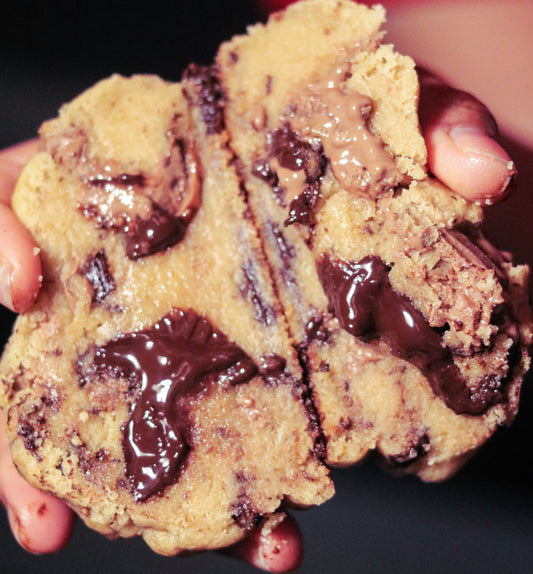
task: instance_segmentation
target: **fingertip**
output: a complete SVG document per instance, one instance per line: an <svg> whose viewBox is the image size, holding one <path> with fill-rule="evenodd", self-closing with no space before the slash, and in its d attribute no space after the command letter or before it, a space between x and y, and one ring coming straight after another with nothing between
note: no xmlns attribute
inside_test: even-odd
<svg viewBox="0 0 533 574"><path fill-rule="evenodd" d="M9 203L17 180L23 167L30 158L37 153L39 146L39 142L36 138L18 144L0 151L0 202Z"/></svg>
<svg viewBox="0 0 533 574"><path fill-rule="evenodd" d="M18 543L27 551L34 554L46 554L56 552L64 547L70 537L73 528L74 520L73 512L60 501L50 495L35 490L28 485L30 491L26 492L24 504L17 504L18 500L8 503L8 518L14 536Z"/></svg>
<svg viewBox="0 0 533 574"><path fill-rule="evenodd" d="M427 137L428 155L428 165L433 174L444 183L470 201L486 205L492 204L504 198L512 188L516 175L516 169L514 163L502 147L485 131L480 126L466 125L445 126L435 129L431 135Z"/></svg>
<svg viewBox="0 0 533 574"><path fill-rule="evenodd" d="M64 503L54 497L31 486L18 472L12 460L7 435L5 431L4 414L0 408L0 498L6 509L9 521L14 537L23 548L34 554L44 554L58 551L65 545L71 534L74 522L74 514Z"/></svg>
<svg viewBox="0 0 533 574"><path fill-rule="evenodd" d="M246 562L257 568L274 573L281 573L294 571L300 566L303 555L303 545L301 535L296 522L288 515L282 515L273 525L268 523L261 528L253 530L246 539L227 549L226 553Z"/></svg>
<svg viewBox="0 0 533 574"><path fill-rule="evenodd" d="M0 203L0 303L15 312L22 312L28 309L36 299L42 283L42 271L39 251L30 233L18 220L15 215L9 207Z"/></svg>
<svg viewBox="0 0 533 574"><path fill-rule="evenodd" d="M428 157L428 167L435 176L449 187L467 199L482 204L491 204L504 198L510 191L516 175L516 168L510 157L498 142L498 129L495 119L485 105L470 94L451 87L428 71L419 69L420 89L419 113L422 131L426 142Z"/></svg>

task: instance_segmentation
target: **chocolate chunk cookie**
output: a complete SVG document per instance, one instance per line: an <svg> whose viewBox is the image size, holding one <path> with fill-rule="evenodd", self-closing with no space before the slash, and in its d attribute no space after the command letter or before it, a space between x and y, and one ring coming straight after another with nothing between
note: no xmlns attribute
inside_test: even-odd
<svg viewBox="0 0 533 574"><path fill-rule="evenodd" d="M43 150L31 161L20 180L13 205L39 244L44 268L44 284L36 305L19 319L2 361L2 391L15 462L30 482L65 499L90 526L110 536L143 535L154 551L172 555L183 549L218 548L239 540L249 529L274 519L287 501L298 506L318 505L334 493L320 456L321 436L283 313L275 294L257 234L240 193L234 158L222 136L208 141L203 121L197 121L180 87L153 77L114 78L102 82L63 108L59 117L41 127Z"/></svg>
<svg viewBox="0 0 533 574"><path fill-rule="evenodd" d="M490 246L480 232L482 209L463 200L427 174L425 146L419 131L417 112L418 86L413 62L381 42L382 8L369 9L349 2L302 2L223 46L217 60L219 77L226 97L225 122L233 150L241 160L243 179L295 345L305 368L326 440L328 464L351 464L374 450L393 467L432 480L446 478L501 424L507 424L516 413L521 378L529 364L527 348L531 340L531 322L527 299L528 269L512 266L509 257Z"/></svg>
<svg viewBox="0 0 533 574"><path fill-rule="evenodd" d="M481 234L482 209L459 198L427 174L425 150L417 119L418 83L412 61L381 42L384 12L341 0L303 0L222 46L212 67L190 66L179 85L150 76L111 77L79 96L41 129L42 150L23 171L12 203L41 248L44 282L37 304L19 318L0 364L0 402L5 411L14 460L29 482L65 499L91 527L110 536L142 535L153 549L163 554L226 546L240 539L253 527L270 526L287 504L303 507L322 503L334 494L327 467L351 464L373 451L392 469L435 481L453 473L500 425L509 424L517 412L521 380L530 363L531 321L527 300L528 270L491 246Z"/></svg>

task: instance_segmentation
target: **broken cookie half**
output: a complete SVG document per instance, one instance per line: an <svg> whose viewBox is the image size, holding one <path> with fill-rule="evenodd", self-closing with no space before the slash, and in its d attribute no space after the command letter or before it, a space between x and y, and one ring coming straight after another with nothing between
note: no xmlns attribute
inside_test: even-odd
<svg viewBox="0 0 533 574"><path fill-rule="evenodd" d="M1 392L14 461L29 482L66 500L90 526L109 536L143 536L153 549L164 554L226 546L273 519L288 505L302 507L319 504L334 494L327 466L352 464L374 450L392 467L432 480L447 477L502 424L510 423L516 413L521 380L528 367L531 323L527 300L527 271L490 246L478 231L482 212L428 177L417 117L417 81L412 62L381 43L382 8L368 9L348 1L309 0L298 3L222 46L213 67L190 66L179 85L151 76L111 77L81 95L41 128L42 150L25 168L13 199L14 208L41 248L45 281L37 303L18 318L0 365Z"/></svg>

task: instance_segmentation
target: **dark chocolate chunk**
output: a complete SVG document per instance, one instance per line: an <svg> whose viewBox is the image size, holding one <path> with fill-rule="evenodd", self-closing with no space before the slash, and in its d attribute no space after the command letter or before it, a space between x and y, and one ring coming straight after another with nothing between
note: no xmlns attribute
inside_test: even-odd
<svg viewBox="0 0 533 574"><path fill-rule="evenodd" d="M270 160L267 158L261 158L256 160L252 164L252 175L266 182L272 189L275 198L279 205L284 208L286 207L285 194L285 188L280 185L278 175L272 169L270 165Z"/></svg>
<svg viewBox="0 0 533 574"><path fill-rule="evenodd" d="M109 186L123 188L144 187L146 184L146 177L142 174L133 174L123 173L115 176L101 175L87 177L87 184L97 187L105 188Z"/></svg>
<svg viewBox="0 0 533 574"><path fill-rule="evenodd" d="M225 95L223 87L218 76L218 70L216 65L208 66L200 66L192 63L185 72L184 78L193 81L197 88L197 96L203 121L206 127L207 133L210 135L221 133L225 128L224 110L225 100Z"/></svg>
<svg viewBox="0 0 533 574"><path fill-rule="evenodd" d="M404 452L399 454L388 457L388 461L393 467L397 468L406 467L412 464L429 452L430 442L428 435L425 433L419 437L418 441Z"/></svg>
<svg viewBox="0 0 533 574"><path fill-rule="evenodd" d="M145 177L141 174L122 174L118 176L105 176L91 177L86 181L87 185L104 189L106 193L112 195L126 190L140 194L149 200L150 212L149 217L143 218L138 215L132 216L120 208L113 210L103 209L98 205L89 204L81 206L81 211L85 217L95 220L100 227L123 233L126 240L126 253L129 259L134 260L163 251L179 243L184 237L188 226L196 214L198 206L192 206L179 215L174 215L150 198L150 189L144 189L147 184Z"/></svg>
<svg viewBox="0 0 533 574"><path fill-rule="evenodd" d="M450 349L443 346L441 333L431 327L423 315L406 296L395 291L389 283L387 266L377 257L369 256L358 262L333 261L324 255L318 266L319 277L329 301L330 310L337 318L342 328L353 335L369 340L381 339L389 345L393 354L414 364L427 378L434 393L444 400L445 404L458 414L480 415L501 399L500 384L496 379L482 380L475 389L470 389L454 362Z"/></svg>
<svg viewBox="0 0 533 574"><path fill-rule="evenodd" d="M504 288L507 287L507 280L506 273L503 266L507 260L502 253L492 246L482 235L479 229L475 227L463 225L461 228L447 229L442 230L441 233L445 240L449 242L466 260L475 265L493 270L496 276Z"/></svg>
<svg viewBox="0 0 533 574"><path fill-rule="evenodd" d="M272 325L276 316L276 311L265 301L261 295L261 290L253 262L249 260L242 266L243 276L243 281L240 286L241 293L250 300L254 308L254 318L263 325Z"/></svg>
<svg viewBox="0 0 533 574"><path fill-rule="evenodd" d="M236 501L231 504L232 519L242 528L246 530L259 527L262 521L263 517L257 510L247 495L244 493L240 493Z"/></svg>
<svg viewBox="0 0 533 574"><path fill-rule="evenodd" d="M129 259L134 260L163 251L181 242L185 235L189 222L190 218L184 217L178 217L173 215L152 201L152 211L149 218L143 219L137 216L134 222L128 226L126 233L126 253Z"/></svg>
<svg viewBox="0 0 533 574"><path fill-rule="evenodd" d="M92 300L92 304L101 304L110 293L115 290L116 286L113 276L111 272L108 260L104 251L100 250L94 255L89 258L81 269L81 273L84 275L91 286L93 291Z"/></svg>
<svg viewBox="0 0 533 574"><path fill-rule="evenodd" d="M289 217L285 220L284 225L287 226L297 223L307 226L311 226L316 223L315 216L315 209L320 198L320 181L316 181L311 184L299 195L294 199L292 201L289 206Z"/></svg>
<svg viewBox="0 0 533 574"><path fill-rule="evenodd" d="M276 158L281 166L292 171L297 171L304 170L306 175L306 183L310 184L317 181L323 174L327 161L320 145L313 145L306 141L299 139L288 123L286 123L279 129L274 131L270 136L270 156Z"/></svg>
<svg viewBox="0 0 533 574"><path fill-rule="evenodd" d="M176 481L186 462L188 452L192 447L192 432L187 405L191 398L207 392L211 384L221 382L231 385L246 383L259 372L252 359L204 318L192 310L175 310L150 328L120 337L94 350L93 369L96 374L116 378L123 378L136 384L138 391L129 418L123 426L123 447L127 473L135 500L141 502L161 492Z"/></svg>
<svg viewBox="0 0 533 574"><path fill-rule="evenodd" d="M275 222L269 221L266 225L266 231L268 235L268 239L275 249L279 262L279 270L286 285L292 288L298 288L298 286L293 270L292 260L296 255L294 248L287 239L282 230Z"/></svg>

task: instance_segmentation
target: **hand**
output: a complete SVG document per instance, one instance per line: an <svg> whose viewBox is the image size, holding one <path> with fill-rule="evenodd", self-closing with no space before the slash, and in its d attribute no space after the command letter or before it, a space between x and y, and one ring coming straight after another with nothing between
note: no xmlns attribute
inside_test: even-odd
<svg viewBox="0 0 533 574"><path fill-rule="evenodd" d="M39 291L41 279L41 265L34 241L29 233L19 222L10 207L11 197L15 183L24 164L37 150L37 141L31 141L0 152L0 303L14 311L24 311L33 303ZM46 553L58 550L66 543L72 529L73 515L63 503L51 496L31 487L19 474L12 461L5 429L3 413L0 409L0 498L6 509L10 525L15 537L24 548L33 553Z"/></svg>
<svg viewBox="0 0 533 574"><path fill-rule="evenodd" d="M34 301L40 288L41 276L41 266L35 244L30 234L20 223L10 208L11 198L16 181L24 164L38 149L37 139L0 151L0 303L13 311L20 312L26 310Z"/></svg>
<svg viewBox="0 0 533 574"><path fill-rule="evenodd" d="M427 143L429 169L452 189L470 200L492 203L503 197L508 191L515 172L513 162L496 141L496 123L487 109L473 97L448 87L427 72L422 72L420 111L422 131ZM0 303L18 312L26 310L35 299L40 287L40 261L30 234L18 221L10 208L10 202L15 182L23 165L37 149L37 143L33 141L0 152ZM14 535L24 548L35 553L45 553L60 549L67 541L72 528L72 513L58 500L29 486L18 474L11 460L7 438L3 430L3 418L0 412L0 498L6 507ZM298 567L302 556L302 542L296 523L289 517L267 536L256 530L245 540L225 551L259 568L273 572L284 572Z"/></svg>
<svg viewBox="0 0 533 574"><path fill-rule="evenodd" d="M431 172L444 183L467 199L486 204L491 204L503 198L510 190L516 174L514 163L505 151L496 141L498 133L496 122L488 109L470 94L451 88L427 71L419 70L420 90L419 117L428 153L428 166Z"/></svg>

